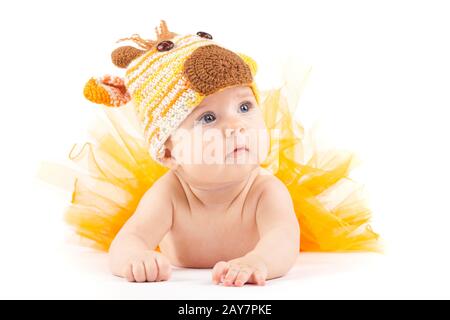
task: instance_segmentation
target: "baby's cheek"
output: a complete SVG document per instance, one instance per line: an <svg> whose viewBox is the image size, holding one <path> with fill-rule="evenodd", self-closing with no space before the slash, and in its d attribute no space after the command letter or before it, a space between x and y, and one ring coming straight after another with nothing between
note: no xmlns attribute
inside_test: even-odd
<svg viewBox="0 0 450 320"><path fill-rule="evenodd" d="M177 138L175 141L174 154L177 159L179 164L191 165L194 164L203 164L203 154L211 148L211 144L215 141L208 140L201 131L191 130L184 130L182 133L178 132Z"/></svg>
<svg viewBox="0 0 450 320"><path fill-rule="evenodd" d="M200 137L201 141L200 143L202 147L201 150L196 150L196 152L202 153L205 159L208 158L208 159L212 157L218 160L222 159L227 146L225 145L225 141L221 131L217 129L213 128L204 131L203 135Z"/></svg>
<svg viewBox="0 0 450 320"><path fill-rule="evenodd" d="M250 142L249 146L251 150L253 150L256 155L259 162L262 162L267 157L270 147L270 137L267 130L266 130L265 127L258 129L250 136Z"/></svg>

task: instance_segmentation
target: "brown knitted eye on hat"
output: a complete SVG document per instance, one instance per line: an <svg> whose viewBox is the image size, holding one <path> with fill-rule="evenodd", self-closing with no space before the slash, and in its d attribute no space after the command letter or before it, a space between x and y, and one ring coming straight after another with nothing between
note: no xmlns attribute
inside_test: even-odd
<svg viewBox="0 0 450 320"><path fill-rule="evenodd" d="M168 30L165 21L161 21L159 28L156 28L156 40L146 40L136 34L129 38L120 39L119 41L131 40L141 48L126 46L119 47L112 52L112 61L116 66L126 69L124 78L108 75L98 78L91 78L84 87L84 95L90 101L108 106L121 106L132 100L139 119L143 127L145 139L149 145L149 151L152 157L158 162L164 151L164 143L173 132L201 101L206 96L229 87L241 85L247 85L252 89L256 99L259 104L259 93L253 78L257 70L257 65L254 60L243 54L233 52L215 43L210 34L200 31L195 34L179 35Z"/></svg>

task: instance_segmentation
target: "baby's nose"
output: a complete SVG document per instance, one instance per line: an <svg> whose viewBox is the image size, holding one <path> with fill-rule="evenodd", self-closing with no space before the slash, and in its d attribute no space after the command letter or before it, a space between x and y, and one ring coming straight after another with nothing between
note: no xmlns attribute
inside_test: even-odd
<svg viewBox="0 0 450 320"><path fill-rule="evenodd" d="M240 135L244 134L246 130L244 126L240 123L239 123L226 127L225 128L225 136L228 138L232 136L233 135Z"/></svg>

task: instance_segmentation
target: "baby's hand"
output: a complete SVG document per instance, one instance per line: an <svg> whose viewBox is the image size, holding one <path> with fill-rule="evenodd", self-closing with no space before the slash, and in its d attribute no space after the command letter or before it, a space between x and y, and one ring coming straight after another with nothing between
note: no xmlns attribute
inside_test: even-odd
<svg viewBox="0 0 450 320"><path fill-rule="evenodd" d="M150 251L143 251L131 257L129 261L126 265L122 274L128 281L133 282L152 282L168 280L170 276L171 272L171 266L169 260L165 256L158 252L148 250Z"/></svg>
<svg viewBox="0 0 450 320"><path fill-rule="evenodd" d="M248 255L235 259L231 260L227 262L221 261L215 264L212 273L212 277L213 283L218 284L222 281L226 287L234 284L236 286L242 286L246 283L251 283L264 286L267 275L267 267L263 260L256 255L248 254Z"/></svg>

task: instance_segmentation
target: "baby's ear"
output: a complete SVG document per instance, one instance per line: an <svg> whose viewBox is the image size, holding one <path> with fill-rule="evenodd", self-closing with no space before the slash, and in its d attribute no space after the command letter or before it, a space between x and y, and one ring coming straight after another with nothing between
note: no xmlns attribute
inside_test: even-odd
<svg viewBox="0 0 450 320"><path fill-rule="evenodd" d="M254 60L250 57L242 53L237 53L244 61L249 67L251 71L253 77L256 75L258 67L256 61Z"/></svg>
<svg viewBox="0 0 450 320"><path fill-rule="evenodd" d="M138 49L134 47L130 46L123 46L116 49L111 53L111 57L113 64L120 68L127 68L128 66L132 61L140 56L146 52L146 51Z"/></svg>
<svg viewBox="0 0 450 320"><path fill-rule="evenodd" d="M172 153L173 148L173 144L171 138L172 137L169 137L164 144L163 148L164 148L163 156L160 159L161 163L166 167L170 169L174 170L178 167L178 163Z"/></svg>
<svg viewBox="0 0 450 320"><path fill-rule="evenodd" d="M105 105L111 107L118 107L123 105L130 101L131 97L125 86L123 78L114 76L106 75L99 78L91 78L86 84L83 91L85 98L92 102Z"/></svg>
<svg viewBox="0 0 450 320"><path fill-rule="evenodd" d="M179 165L176 160L172 155L170 149L169 149L165 147L164 154L164 156L160 158L161 163L166 167L172 170L175 170L178 166Z"/></svg>

